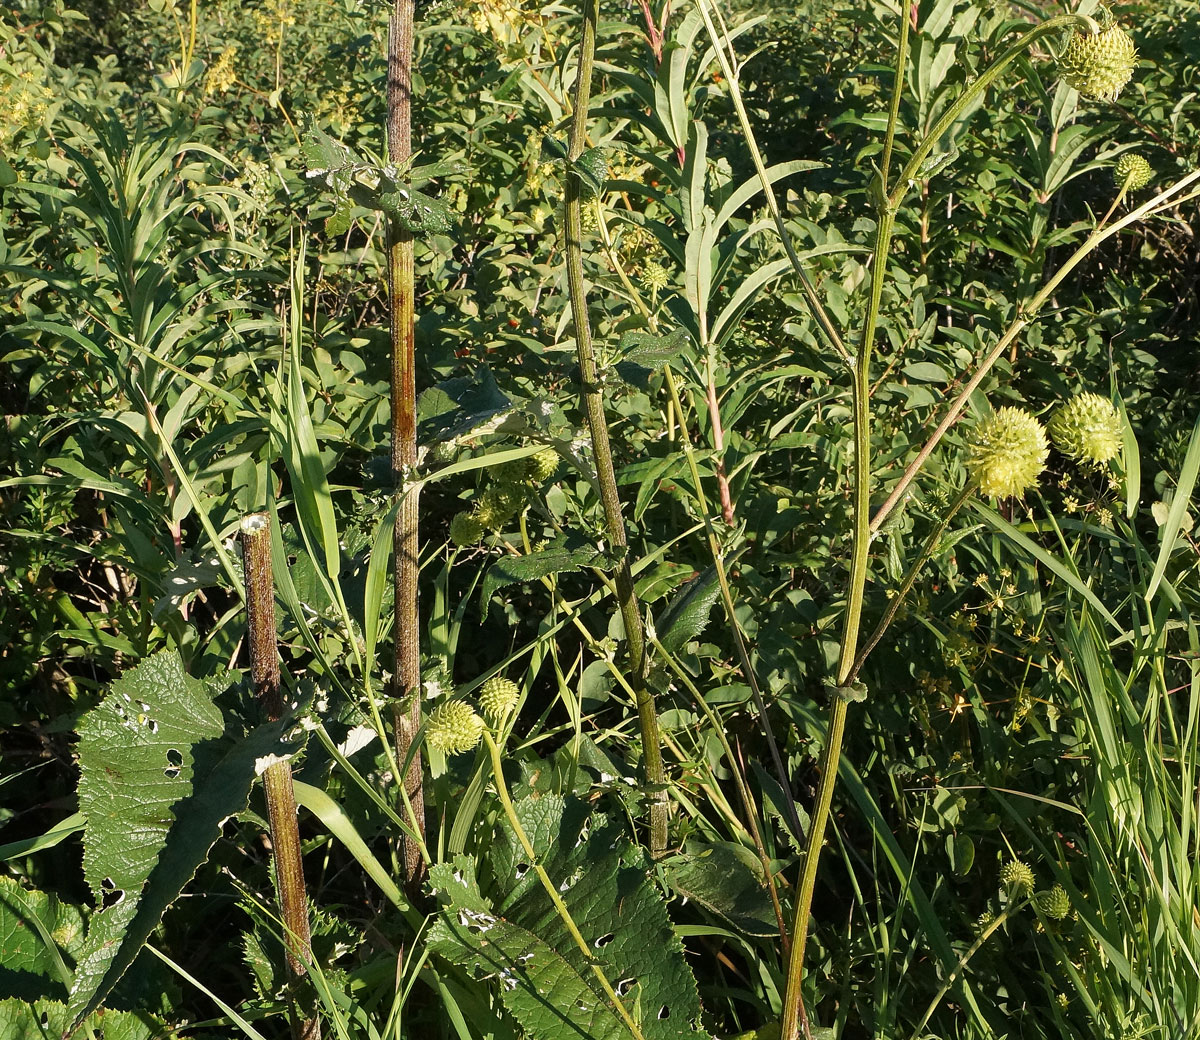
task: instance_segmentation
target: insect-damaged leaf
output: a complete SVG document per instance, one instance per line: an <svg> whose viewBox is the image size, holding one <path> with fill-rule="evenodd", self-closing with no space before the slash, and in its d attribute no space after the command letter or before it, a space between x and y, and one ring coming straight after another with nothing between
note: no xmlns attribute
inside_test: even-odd
<svg viewBox="0 0 1200 1040"><path fill-rule="evenodd" d="M601 987L592 966L599 966L647 1040L706 1036L698 1025L700 1007L695 984L659 893L649 879L644 853L628 842L621 827L577 801L547 796L517 802L515 813L589 949L586 956L570 935L514 833L506 825L490 848L490 874L500 886L491 896L480 893L473 863L466 856L431 870L431 882L445 904L429 936L429 948L477 976L498 978L502 1001L529 1037L568 1035L606 1040L627 1040L631 1033Z"/></svg>

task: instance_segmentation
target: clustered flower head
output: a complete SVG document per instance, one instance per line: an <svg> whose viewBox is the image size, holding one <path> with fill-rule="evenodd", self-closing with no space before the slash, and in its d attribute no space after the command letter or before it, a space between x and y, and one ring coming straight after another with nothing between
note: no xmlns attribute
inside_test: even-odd
<svg viewBox="0 0 1200 1040"><path fill-rule="evenodd" d="M1050 436L1056 448L1069 458L1092 463L1104 463L1118 454L1122 440L1122 424L1119 414L1110 400L1094 393L1081 393L1070 399L1055 411L1048 424Z"/></svg>
<svg viewBox="0 0 1200 1040"><path fill-rule="evenodd" d="M515 706L519 697L519 688L513 681L500 676L493 676L484 682L480 689L479 698L479 705L485 716L494 722L501 722Z"/></svg>
<svg viewBox="0 0 1200 1040"><path fill-rule="evenodd" d="M1142 155L1135 153L1126 153L1121 156L1114 165L1114 180L1119 188L1124 188L1130 191L1137 191L1149 184L1154 175L1153 169L1148 161Z"/></svg>
<svg viewBox="0 0 1200 1040"><path fill-rule="evenodd" d="M1076 30L1058 59L1058 70L1063 80L1086 98L1115 101L1132 76L1137 63L1137 52L1132 38L1118 25L1111 23L1096 34Z"/></svg>
<svg viewBox="0 0 1200 1040"><path fill-rule="evenodd" d="M463 511L458 513L452 518L449 531L450 539L456 546L464 547L477 544L483 536L484 530L483 525L475 515L467 511Z"/></svg>
<svg viewBox="0 0 1200 1040"><path fill-rule="evenodd" d="M1038 893L1036 900L1038 907L1048 918L1058 921L1064 920L1069 914L1071 909L1069 896L1061 885L1056 884L1049 890Z"/></svg>
<svg viewBox="0 0 1200 1040"><path fill-rule="evenodd" d="M1025 410L1014 407L1005 407L997 410L977 427L970 441L969 470L984 495L1000 498L1019 497L1036 485L1048 457L1048 444L1045 433L1035 417Z"/></svg>
<svg viewBox="0 0 1200 1040"><path fill-rule="evenodd" d="M430 747L448 755L469 751L479 743L484 729L484 721L470 705L463 701L448 701L435 708L430 714L426 722L426 739Z"/></svg>
<svg viewBox="0 0 1200 1040"><path fill-rule="evenodd" d="M1035 881L1032 869L1026 864L1019 860L1011 860L1005 864L1000 873L999 879L1001 888L1014 898L1019 898L1032 892Z"/></svg>

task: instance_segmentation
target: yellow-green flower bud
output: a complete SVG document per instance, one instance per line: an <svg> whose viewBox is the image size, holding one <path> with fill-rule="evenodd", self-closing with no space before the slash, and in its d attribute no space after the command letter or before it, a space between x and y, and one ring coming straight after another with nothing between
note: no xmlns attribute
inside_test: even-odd
<svg viewBox="0 0 1200 1040"><path fill-rule="evenodd" d="M1016 407L1003 407L979 424L970 440L969 470L984 495L1000 498L1018 497L1036 485L1048 457L1048 443L1042 427L1030 413Z"/></svg>
<svg viewBox="0 0 1200 1040"><path fill-rule="evenodd" d="M461 701L449 701L440 705L431 712L426 723L426 739L430 747L448 755L469 751L479 743L484 729L484 721L468 703Z"/></svg>
<svg viewBox="0 0 1200 1040"><path fill-rule="evenodd" d="M655 261L648 261L642 267L642 280L646 287L655 293L662 291L667 286L669 279L668 271L660 264Z"/></svg>
<svg viewBox="0 0 1200 1040"><path fill-rule="evenodd" d="M1153 169L1148 161L1142 155L1135 153L1126 153L1121 156L1114 165L1114 180L1119 188L1124 188L1129 191L1137 191L1149 184L1154 175Z"/></svg>
<svg viewBox="0 0 1200 1040"><path fill-rule="evenodd" d="M451 522L449 532L451 541L459 547L463 547L477 544L482 538L484 531L484 526L477 516L471 513L464 511L455 515Z"/></svg>
<svg viewBox="0 0 1200 1040"><path fill-rule="evenodd" d="M1122 441L1122 423L1118 412L1110 400L1094 393L1081 393L1062 405L1055 411L1048 424L1050 436L1056 448L1065 455L1073 459L1103 464L1118 454Z"/></svg>
<svg viewBox="0 0 1200 1040"><path fill-rule="evenodd" d="M1115 101L1132 76L1137 63L1137 52L1132 38L1119 26L1112 23L1097 34L1075 31L1059 58L1058 69L1063 80L1086 98Z"/></svg>
<svg viewBox="0 0 1200 1040"><path fill-rule="evenodd" d="M530 482L539 485L553 476L559 466L559 456L556 450L548 447L540 451L528 459L527 478Z"/></svg>
<svg viewBox="0 0 1200 1040"><path fill-rule="evenodd" d="M493 676L484 682L480 689L479 704L484 715L494 722L501 722L516 705L519 697L519 688L515 683L501 676Z"/></svg>
<svg viewBox="0 0 1200 1040"><path fill-rule="evenodd" d="M1037 905L1043 914L1053 920L1060 921L1067 917L1071 909L1069 897L1061 885L1056 884L1049 890L1038 893L1036 899Z"/></svg>
<svg viewBox="0 0 1200 1040"><path fill-rule="evenodd" d="M999 879L1001 888L1014 898L1019 898L1031 892L1034 886L1035 880L1032 869L1026 864L1019 860L1012 860L1005 864L1000 873Z"/></svg>

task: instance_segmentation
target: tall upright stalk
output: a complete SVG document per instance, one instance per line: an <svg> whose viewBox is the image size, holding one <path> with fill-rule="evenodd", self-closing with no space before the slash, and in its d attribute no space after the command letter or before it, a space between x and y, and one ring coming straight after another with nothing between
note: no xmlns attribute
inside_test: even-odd
<svg viewBox="0 0 1200 1040"><path fill-rule="evenodd" d="M618 493L602 393L593 351L582 255L582 180L572 167L584 151L594 58L597 17L596 0L584 0L583 29L572 101L573 110L569 144L565 199L566 265L581 384L581 396L590 431L597 477L611 548L616 557L614 575L618 604L624 625L629 656L630 685L634 693L641 728L644 777L649 789L651 854L664 851L667 840L667 801L657 716L653 695L647 685L646 639L640 606L634 589L622 509Z"/></svg>
<svg viewBox="0 0 1200 1040"><path fill-rule="evenodd" d="M393 676L395 737L397 757L404 771L403 784L412 828L423 837L425 829L421 754L412 744L420 725L420 644L417 591L419 564L418 495L407 486L417 463L414 345L414 246L412 233L390 217L387 229L387 274L390 317L391 368L391 469L400 504L394 527L395 654ZM387 76L387 149L390 162L400 165L411 159L412 63L414 12L413 0L395 0L389 22ZM407 836L402 839L405 880L411 891L423 881L425 866L418 842Z"/></svg>
<svg viewBox="0 0 1200 1040"><path fill-rule="evenodd" d="M263 775L277 888L285 931L285 953L289 977L293 984L307 975L306 963L311 961L311 938L294 788L290 761L269 764ZM265 716L273 722L283 716L275 617L269 517L261 513L244 517L241 524L252 686ZM298 1014L294 990L290 995L288 1007L293 1040L320 1040L320 1026L317 1017L305 1018Z"/></svg>

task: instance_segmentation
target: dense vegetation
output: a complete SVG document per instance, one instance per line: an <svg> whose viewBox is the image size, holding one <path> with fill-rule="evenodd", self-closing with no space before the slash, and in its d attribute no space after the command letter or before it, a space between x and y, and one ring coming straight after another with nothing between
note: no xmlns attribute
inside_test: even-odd
<svg viewBox="0 0 1200 1040"><path fill-rule="evenodd" d="M1196 330L1200 325L1200 13L1192 0L1062 9L1042 2L803 0L797 5L625 2L540 7L512 0L421 6L409 55L406 8L369 0L19 0L0 11L0 786L0 1037L15 1037L489 1037L1185 1038L1200 1035L1200 653L1198 556L1189 509L1200 468Z"/></svg>

